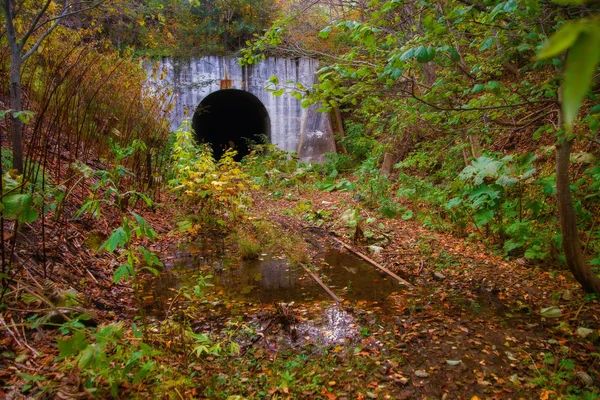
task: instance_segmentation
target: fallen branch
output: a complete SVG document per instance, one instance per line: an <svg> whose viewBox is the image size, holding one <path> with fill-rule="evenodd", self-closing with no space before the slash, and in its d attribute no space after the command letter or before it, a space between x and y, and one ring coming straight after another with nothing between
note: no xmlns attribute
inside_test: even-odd
<svg viewBox="0 0 600 400"><path fill-rule="evenodd" d="M329 294L334 300L338 305L341 304L341 300L320 280L308 267L303 264L300 264L311 277Z"/></svg>
<svg viewBox="0 0 600 400"><path fill-rule="evenodd" d="M415 289L415 286L400 277L388 269L384 267L362 253L354 249L353 248L337 238L332 236L332 239L354 254L366 261L370 264L378 268L383 271L390 276L394 278L400 283L406 286L410 289Z"/></svg>

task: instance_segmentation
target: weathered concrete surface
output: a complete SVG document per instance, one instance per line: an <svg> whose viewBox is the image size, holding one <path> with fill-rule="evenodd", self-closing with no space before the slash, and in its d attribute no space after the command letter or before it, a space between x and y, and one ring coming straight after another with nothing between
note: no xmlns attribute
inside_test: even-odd
<svg viewBox="0 0 600 400"><path fill-rule="evenodd" d="M242 67L238 63L236 58L211 56L196 59L184 60L162 59L159 64L159 71L164 71L166 79L150 82L155 85L167 85L171 87L175 96L174 110L171 114L171 128L176 129L186 116L191 118L201 101L211 93L220 90L221 81L226 75L231 82L231 88L248 91L258 98L264 105L269 115L271 128L270 141L282 150L297 152L301 160L318 162L323 160L323 153L336 151L329 114L316 112L317 107L303 109L299 100L287 95L276 97L265 89L268 79L274 75L278 77L280 82L293 81L309 86L313 82L315 72L318 66L315 60L302 58L298 59L281 59L269 58L255 65Z"/></svg>

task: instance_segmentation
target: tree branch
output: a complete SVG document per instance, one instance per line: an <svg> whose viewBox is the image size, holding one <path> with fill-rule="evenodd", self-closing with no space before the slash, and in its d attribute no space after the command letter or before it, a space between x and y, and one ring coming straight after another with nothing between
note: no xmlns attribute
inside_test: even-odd
<svg viewBox="0 0 600 400"><path fill-rule="evenodd" d="M79 10L66 13L68 9L77 4L81 4L85 2L82 2L65 6L65 7L58 16L48 19L33 28L33 31L36 31L45 25L53 21L58 21L69 16L79 14L97 7L107 0L99 0L99 1L85 8Z"/></svg>
<svg viewBox="0 0 600 400"><path fill-rule="evenodd" d="M67 3L64 8L58 16L48 19L34 27L33 26L28 34L30 35L37 30L48 23L54 21L48 30L40 37L32 47L26 54L21 57L22 61L24 61L37 51L42 42L49 36L56 27L60 24L61 20L69 16L79 14L81 13L97 7L107 0L100 0L93 4L88 7L75 11L69 12L65 12L75 4L69 4ZM21 45L24 46L26 41L22 40ZM80 4L82 3L75 3Z"/></svg>
<svg viewBox="0 0 600 400"><path fill-rule="evenodd" d="M51 5L52 0L47 0L46 3L38 13L31 24L31 28L26 32L20 42L19 47L19 52L23 49L27 41L31 35L35 30L34 28L38 23L49 7L50 3Z"/></svg>

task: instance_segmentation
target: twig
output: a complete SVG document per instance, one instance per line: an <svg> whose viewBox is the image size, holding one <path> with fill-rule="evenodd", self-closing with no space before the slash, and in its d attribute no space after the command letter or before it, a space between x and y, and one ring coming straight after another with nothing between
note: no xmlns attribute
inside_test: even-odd
<svg viewBox="0 0 600 400"><path fill-rule="evenodd" d="M300 264L305 271L326 291L334 300L338 305L341 304L341 300L320 280L308 267L303 264Z"/></svg>
<svg viewBox="0 0 600 400"><path fill-rule="evenodd" d="M577 320L578 316L580 313L585 303L586 302L582 302L582 303L577 312L573 318L573 320Z"/></svg>
<svg viewBox="0 0 600 400"><path fill-rule="evenodd" d="M396 274L376 262L362 253L354 249L353 248L337 238L332 236L332 239L354 254L366 261L370 264L378 268L383 271L390 276L396 279L400 283L406 286L410 289L415 289L415 286L405 280L401 278Z"/></svg>
<svg viewBox="0 0 600 400"><path fill-rule="evenodd" d="M3 316L0 316L0 321L20 347L25 347L29 349L36 359L39 355L38 351L29 346L27 342L23 344L19 341L17 337L9 327L6 323ZM14 326L14 320L13 322L12 320L13 324ZM18 335L18 331L17 329L17 333Z"/></svg>

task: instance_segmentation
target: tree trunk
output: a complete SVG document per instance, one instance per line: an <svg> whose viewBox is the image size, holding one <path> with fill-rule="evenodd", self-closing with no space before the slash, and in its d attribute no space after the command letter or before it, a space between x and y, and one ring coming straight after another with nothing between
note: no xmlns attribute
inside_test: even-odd
<svg viewBox="0 0 600 400"><path fill-rule="evenodd" d="M5 16L7 40L11 53L10 78L10 104L13 113L22 111L21 69L22 63L22 59L20 53L20 48L17 40L16 33L13 23L13 12L11 0L4 0L2 4L4 9ZM23 125L21 121L13 116L11 122L11 140L13 155L13 166L21 175L23 172L23 158L22 137Z"/></svg>
<svg viewBox="0 0 600 400"><path fill-rule="evenodd" d="M563 246L565 253L567 264L576 279L588 293L600 293L600 279L585 262L582 251L577 224L575 211L573 205L570 189L569 168L572 142L563 136L556 148L556 183L558 208L562 231Z"/></svg>
<svg viewBox="0 0 600 400"><path fill-rule="evenodd" d="M10 101L12 112L18 112L22 111L22 105L21 70L21 60L19 55L12 54L11 61L10 84ZM20 119L13 117L11 122L11 140L13 156L13 168L17 170L19 174L23 174L23 151L22 140L23 124Z"/></svg>

